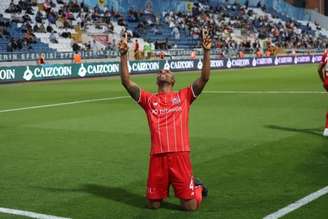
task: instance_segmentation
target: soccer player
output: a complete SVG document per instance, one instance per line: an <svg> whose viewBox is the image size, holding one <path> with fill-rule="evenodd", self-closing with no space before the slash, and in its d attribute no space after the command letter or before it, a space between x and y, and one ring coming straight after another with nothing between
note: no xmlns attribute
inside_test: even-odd
<svg viewBox="0 0 328 219"><path fill-rule="evenodd" d="M326 49L323 55L320 63L318 69L319 76L321 80L323 83L323 85L327 92L328 92L328 52ZM323 134L323 136L328 137L328 111L326 114L326 125Z"/></svg>
<svg viewBox="0 0 328 219"><path fill-rule="evenodd" d="M149 162L149 168L146 194L149 208L156 209L160 207L162 201L166 199L168 195L169 186L173 185L175 196L180 199L182 208L190 211L198 209L202 200L203 196L207 196L207 190L200 180L193 177L190 156L189 128L188 126L189 110L192 103L201 93L209 79L210 73L210 59L211 39L207 31L203 29L202 34L202 46L204 51L202 72L199 78L194 81L191 85L176 92L172 89L175 83L175 76L170 70L166 69L161 70L157 75L156 80L158 88L158 93L151 93L144 90L131 80L128 71L128 59L127 55L128 49L127 35L121 40L119 44L121 67L120 75L122 84L126 89L130 95L145 111L148 121L151 137L151 150Z"/></svg>

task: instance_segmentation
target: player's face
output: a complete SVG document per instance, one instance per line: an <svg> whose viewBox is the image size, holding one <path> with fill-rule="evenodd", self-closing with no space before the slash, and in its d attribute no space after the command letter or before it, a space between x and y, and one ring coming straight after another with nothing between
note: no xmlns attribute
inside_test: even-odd
<svg viewBox="0 0 328 219"><path fill-rule="evenodd" d="M175 82L175 79L173 73L169 70L164 70L164 69L160 71L157 76L157 83L158 85L167 84L171 84L173 86Z"/></svg>

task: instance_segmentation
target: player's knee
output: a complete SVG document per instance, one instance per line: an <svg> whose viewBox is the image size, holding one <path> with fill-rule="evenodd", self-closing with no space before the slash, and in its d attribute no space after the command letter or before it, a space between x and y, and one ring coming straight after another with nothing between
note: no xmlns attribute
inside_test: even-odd
<svg viewBox="0 0 328 219"><path fill-rule="evenodd" d="M190 211L196 211L198 208L197 201L194 199L186 201L181 201L181 205L183 209L183 210Z"/></svg>
<svg viewBox="0 0 328 219"><path fill-rule="evenodd" d="M148 208L151 209L156 209L160 208L161 204L161 201L148 201Z"/></svg>
<svg viewBox="0 0 328 219"><path fill-rule="evenodd" d="M183 206L183 209L187 211L192 211L190 212L198 210L198 207L196 206Z"/></svg>

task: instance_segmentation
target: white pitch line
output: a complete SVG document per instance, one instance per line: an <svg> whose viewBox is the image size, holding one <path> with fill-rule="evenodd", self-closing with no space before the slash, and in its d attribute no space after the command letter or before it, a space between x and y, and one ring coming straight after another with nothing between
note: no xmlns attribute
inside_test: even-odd
<svg viewBox="0 0 328 219"><path fill-rule="evenodd" d="M0 113L12 112L17 111L29 110L33 109L37 109L53 107L69 105L85 103L89 103L103 101L110 100L114 100L128 98L128 96L118 96L120 97L115 97L101 98L91 99L76 101L68 102L64 102L52 104L41 105L26 107L14 108L10 109L0 110Z"/></svg>
<svg viewBox="0 0 328 219"><path fill-rule="evenodd" d="M15 209L1 208L0 206L0 213L4 213L9 214L23 216L32 218L41 219L70 219L70 218L54 216L50 215L42 214L28 211L24 211Z"/></svg>
<svg viewBox="0 0 328 219"><path fill-rule="evenodd" d="M328 186L325 187L316 192L312 193L309 195L287 206L275 212L264 217L263 219L276 219L286 215L287 214L307 204L324 195L328 194Z"/></svg>
<svg viewBox="0 0 328 219"><path fill-rule="evenodd" d="M100 98L93 99L89 99L77 101L68 102L64 102L52 104L41 105L26 107L15 108L9 109L0 110L0 113L12 112L17 111L29 110L34 109L38 109L54 107L60 106L77 104L86 103L96 102L110 100L124 99L130 97L128 96L120 96L116 97ZM211 94L325 94L328 92L314 91L205 91L202 93Z"/></svg>
<svg viewBox="0 0 328 219"><path fill-rule="evenodd" d="M212 94L210 93L217 94L325 94L328 92L318 91L204 91L204 93L205 93Z"/></svg>

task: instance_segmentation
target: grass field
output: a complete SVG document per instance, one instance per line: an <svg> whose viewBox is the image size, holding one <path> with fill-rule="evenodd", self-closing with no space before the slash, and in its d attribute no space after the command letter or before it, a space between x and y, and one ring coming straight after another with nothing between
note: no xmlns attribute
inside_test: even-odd
<svg viewBox="0 0 328 219"><path fill-rule="evenodd" d="M178 202L172 195L166 204L159 210L146 210L144 197L149 151L149 136L147 123L143 110L129 98L116 99L16 111L0 112L0 207L16 209L72 218L90 218L94 219L107 218L229 218L261 218L284 207L293 202L328 185L328 139L321 136L328 107L327 95L323 93L289 93L285 91L323 91L316 73L316 65L301 65L290 67L244 69L212 72L211 79L205 91L193 105L190 114L190 129L194 174L202 179L209 188L209 195L198 212L190 213L178 210ZM102 98L127 96L117 77L88 80L75 80L5 85L0 86L1 110ZM328 196L326 195L289 214L284 218L328 218ZM148 90L156 91L154 75L146 75L132 78L141 86ZM199 73L177 73L177 89L188 85L197 77ZM282 91L270 93L222 93L222 91ZM21 218L17 216L0 213L0 218Z"/></svg>

